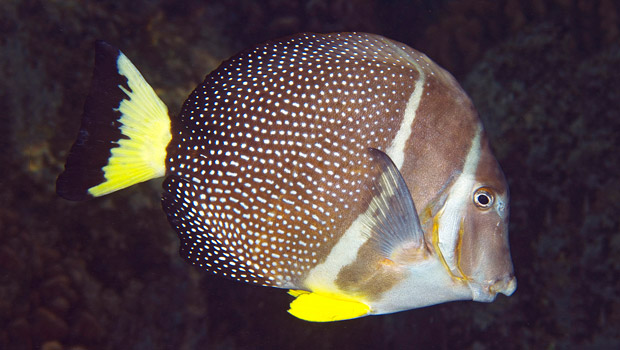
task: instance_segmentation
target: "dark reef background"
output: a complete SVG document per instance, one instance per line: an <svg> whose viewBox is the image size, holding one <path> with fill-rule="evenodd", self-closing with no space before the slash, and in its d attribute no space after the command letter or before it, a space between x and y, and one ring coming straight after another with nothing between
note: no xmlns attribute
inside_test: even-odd
<svg viewBox="0 0 620 350"><path fill-rule="evenodd" d="M337 349L362 348L467 349L620 349L620 1L614 0L267 0L191 1L157 0L109 1L46 0L0 1L0 295L0 349L250 349L254 348ZM499 296L495 303L456 302L394 314L329 324L315 324L297 320L286 313L290 299L284 291L251 286L213 277L186 264L177 254L178 241L159 206L160 183L155 181L84 203L69 202L56 197L54 184L77 130L92 71L95 39L104 39L124 50L176 115L188 94L218 63L241 49L270 38L301 31L330 32L347 30L381 33L423 51L454 74L474 100L511 187L511 246L519 287L512 297Z"/></svg>

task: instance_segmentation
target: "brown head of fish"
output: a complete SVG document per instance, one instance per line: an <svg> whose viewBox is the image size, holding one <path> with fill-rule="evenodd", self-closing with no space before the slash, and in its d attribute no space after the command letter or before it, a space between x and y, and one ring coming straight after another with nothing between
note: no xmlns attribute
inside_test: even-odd
<svg viewBox="0 0 620 350"><path fill-rule="evenodd" d="M209 74L186 100L179 116L170 120L166 108L130 61L118 50L104 43L98 43L92 88L86 104L80 132L57 183L59 195L76 200L99 196L165 174L162 206L181 241L181 255L193 264L214 273L244 282L289 289L294 298L289 313L309 321L331 321L400 311L453 300L492 301L497 293L512 294L516 287L508 244L508 188L472 104L453 77L422 54L402 44L377 35L361 33L303 34L267 42L235 55Z"/></svg>

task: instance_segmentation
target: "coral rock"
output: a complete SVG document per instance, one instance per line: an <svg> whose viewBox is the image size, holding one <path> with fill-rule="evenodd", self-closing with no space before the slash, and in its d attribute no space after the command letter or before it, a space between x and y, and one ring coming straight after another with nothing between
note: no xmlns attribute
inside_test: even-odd
<svg viewBox="0 0 620 350"><path fill-rule="evenodd" d="M92 342L100 339L103 335L105 331L97 319L91 314L87 312L82 312L78 314L76 322L72 326L72 332L76 334L74 334L74 338L82 341L86 343Z"/></svg>
<svg viewBox="0 0 620 350"><path fill-rule="evenodd" d="M69 334L69 327L65 321L49 310L40 306L34 313L33 318L33 332L36 337L44 341L47 340L63 339Z"/></svg>
<svg viewBox="0 0 620 350"><path fill-rule="evenodd" d="M57 341L48 341L44 343L43 344L41 348L43 350L62 350L64 349L61 343Z"/></svg>

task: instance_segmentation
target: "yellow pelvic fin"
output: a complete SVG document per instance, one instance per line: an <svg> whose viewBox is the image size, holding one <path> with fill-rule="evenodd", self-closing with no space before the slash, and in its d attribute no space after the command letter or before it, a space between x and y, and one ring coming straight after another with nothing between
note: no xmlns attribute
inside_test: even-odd
<svg viewBox="0 0 620 350"><path fill-rule="evenodd" d="M163 176L165 172L166 148L171 139L170 122L167 108L135 67L125 55L120 52L117 62L118 74L126 77L129 90L122 86L118 86L129 98L122 100L117 110L122 115L119 119L121 133L128 138L123 138L118 141L119 147L112 148L108 164L102 168L104 173L105 181L96 186L89 188L88 193L95 197L104 195L147 180Z"/></svg>
<svg viewBox="0 0 620 350"><path fill-rule="evenodd" d="M335 296L331 296L302 290L289 290L289 294L297 298L291 302L288 312L296 317L307 321L316 322L327 322L351 319L364 316L370 314L370 307L366 304L358 301L347 299L341 299Z"/></svg>

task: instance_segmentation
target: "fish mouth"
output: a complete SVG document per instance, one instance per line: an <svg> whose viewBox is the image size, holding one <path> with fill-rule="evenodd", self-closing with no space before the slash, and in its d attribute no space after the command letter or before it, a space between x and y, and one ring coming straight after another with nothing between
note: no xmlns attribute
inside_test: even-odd
<svg viewBox="0 0 620 350"><path fill-rule="evenodd" d="M499 281L498 281L490 287L490 291L496 293L494 294L501 293L507 296L511 296L515 291L517 287L517 282L515 277L513 276L509 276L511 277L503 279Z"/></svg>
<svg viewBox="0 0 620 350"><path fill-rule="evenodd" d="M514 275L510 275L496 280L479 283L474 281L470 281L469 286L472 292L473 300L481 302L492 302L499 293L509 296L513 294L517 287L517 282Z"/></svg>

